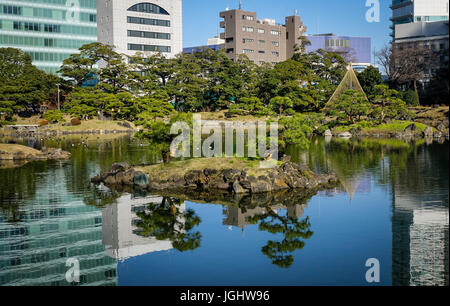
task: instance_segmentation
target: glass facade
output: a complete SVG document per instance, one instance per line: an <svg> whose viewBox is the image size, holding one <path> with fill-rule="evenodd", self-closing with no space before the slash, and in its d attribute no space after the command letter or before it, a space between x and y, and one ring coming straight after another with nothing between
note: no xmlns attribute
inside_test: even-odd
<svg viewBox="0 0 450 306"><path fill-rule="evenodd" d="M34 65L47 72L54 73L58 71L63 60L67 58L72 54L78 52L78 48L85 44L97 42L97 19L96 0L3 0L0 4L0 48L9 47L18 48L30 54Z"/></svg>
<svg viewBox="0 0 450 306"><path fill-rule="evenodd" d="M101 210L93 206L87 206L78 194L70 192L65 179L65 172L55 168L54 176L43 179L36 185L36 198L30 198L20 199L21 206L14 218L0 209L0 286L29 286L36 285L59 286L68 286L73 284L67 282L66 275L69 268L66 264L69 258L79 260L80 276L80 285L117 285L117 260L107 256L102 240L102 226L104 221ZM15 205L15 200L11 200L10 205ZM10 220L16 218L16 223Z"/></svg>

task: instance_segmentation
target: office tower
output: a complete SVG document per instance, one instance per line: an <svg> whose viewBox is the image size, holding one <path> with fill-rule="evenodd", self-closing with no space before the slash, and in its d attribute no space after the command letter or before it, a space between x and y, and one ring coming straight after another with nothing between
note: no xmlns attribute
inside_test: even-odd
<svg viewBox="0 0 450 306"><path fill-rule="evenodd" d="M20 49L30 54L34 65L47 72L56 73L60 68L62 62L72 54L77 53L79 48L83 45L97 41L97 19L96 0L9 0L0 2L0 48L12 47Z"/></svg>
<svg viewBox="0 0 450 306"><path fill-rule="evenodd" d="M99 42L106 44L115 46L117 52L128 55L133 55L139 52L146 54L153 54L159 51L169 57L173 57L182 51L182 0L155 0L151 3L134 0L98 0L98 36Z"/></svg>
<svg viewBox="0 0 450 306"><path fill-rule="evenodd" d="M393 0L391 7L393 14L391 19L392 23L391 27L392 31L391 35L395 40L395 26L399 24L403 24L417 22L429 22L447 20L449 19L449 0Z"/></svg>

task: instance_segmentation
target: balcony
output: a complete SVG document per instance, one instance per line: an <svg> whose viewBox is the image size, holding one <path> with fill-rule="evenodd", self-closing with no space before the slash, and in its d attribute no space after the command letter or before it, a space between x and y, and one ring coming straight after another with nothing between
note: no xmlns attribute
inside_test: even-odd
<svg viewBox="0 0 450 306"><path fill-rule="evenodd" d="M390 19L390 21L395 22L393 21L405 20L407 19L411 21L409 22L413 22L413 15L412 13L408 13L410 14L406 14L401 16L395 16L397 17L392 16Z"/></svg>
<svg viewBox="0 0 450 306"><path fill-rule="evenodd" d="M405 6L410 5L414 2L410 0L408 1L407 1L396 3L390 5L390 9L394 10Z"/></svg>
<svg viewBox="0 0 450 306"><path fill-rule="evenodd" d="M221 21L220 24L220 28L223 28L223 30L226 26L226 22L225 21Z"/></svg>

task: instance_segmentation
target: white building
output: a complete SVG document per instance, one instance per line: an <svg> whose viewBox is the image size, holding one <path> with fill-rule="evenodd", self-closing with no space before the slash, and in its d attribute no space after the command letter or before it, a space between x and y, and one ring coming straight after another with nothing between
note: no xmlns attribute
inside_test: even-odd
<svg viewBox="0 0 450 306"><path fill-rule="evenodd" d="M125 195L117 199L114 204L109 205L102 209L103 225L102 223L103 241L107 255L112 258L122 261L131 258L154 252L167 251L173 248L171 240L158 240L153 237L141 237L137 232L136 222L139 218L137 217L136 212L141 211L145 211L149 204L160 205L163 198L158 196L152 196L137 198L130 195ZM185 211L185 204L181 204L180 210L183 214ZM184 219L180 219L180 222L184 222Z"/></svg>
<svg viewBox="0 0 450 306"><path fill-rule="evenodd" d="M155 52L160 52L168 57L173 57L182 51L182 0L154 0L150 3L137 0L97 0L98 41L102 43L115 46L117 52L129 55L133 55L137 52L142 52L145 54L151 54Z"/></svg>
<svg viewBox="0 0 450 306"><path fill-rule="evenodd" d="M449 19L449 0L393 0L391 7L393 14L391 20L393 23L391 28L393 31L391 35L395 38L395 26L398 24L417 22L429 22L447 20Z"/></svg>

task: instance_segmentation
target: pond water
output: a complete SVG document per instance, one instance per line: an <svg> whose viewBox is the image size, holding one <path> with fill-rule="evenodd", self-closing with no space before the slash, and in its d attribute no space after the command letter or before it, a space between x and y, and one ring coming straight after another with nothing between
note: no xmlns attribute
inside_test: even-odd
<svg viewBox="0 0 450 306"><path fill-rule="evenodd" d="M335 172L342 183L337 188L312 194L296 191L273 194L241 197L197 194L189 195L161 195L138 192L129 193L91 184L89 179L116 162L127 161L131 164L150 164L159 162L161 158L154 149L127 136L103 138L97 136L85 138L76 137L50 140L21 138L20 143L38 148L44 145L63 148L74 155L69 161L34 162L8 169L0 169L0 285L68 285L66 274L74 258L80 266L80 285L175 285L179 286L202 285L363 285L448 285L448 244L449 144L406 143L398 140L364 140L314 139L310 149L289 148L288 153L294 161L306 164L316 172ZM380 283L367 283L366 276L368 259L377 259L380 269Z"/></svg>

